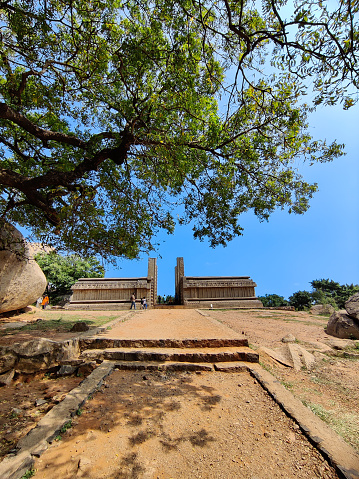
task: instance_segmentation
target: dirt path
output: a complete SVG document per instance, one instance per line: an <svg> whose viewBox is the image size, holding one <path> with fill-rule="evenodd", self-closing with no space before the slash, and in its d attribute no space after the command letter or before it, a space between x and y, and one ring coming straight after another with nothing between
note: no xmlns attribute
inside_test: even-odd
<svg viewBox="0 0 359 479"><path fill-rule="evenodd" d="M218 339L238 338L243 336L234 330L209 316L206 312L202 313L196 310L184 309L151 309L149 310L141 310L131 314L131 318L119 323L100 336L103 337L125 339L207 339L215 338Z"/></svg>
<svg viewBox="0 0 359 479"><path fill-rule="evenodd" d="M36 462L36 478L46 479L55 477L68 478L81 477L91 479L107 478L114 479L146 478L150 479L227 478L257 479L278 478L337 478L336 473L302 435L293 421L289 419L263 390L255 380L245 373L212 373L192 374L182 373L170 374L115 371L107 380L100 392L87 402L81 415L63 437Z"/></svg>
<svg viewBox="0 0 359 479"><path fill-rule="evenodd" d="M141 479L221 478L261 479L274 478L337 478L336 473L302 434L294 422L288 418L255 380L246 373L145 373L126 371L115 371L92 399L85 404L81 415L53 446L36 461L36 478L77 478ZM323 331L328 319L303 313L276 311L207 311L202 314L194 310L149 310L132 313L124 320L104 333L101 337L132 339L238 338L244 331L252 347L265 346L275 348L282 345L281 338L290 332L304 345L326 341L328 337ZM319 354L315 367L310 371L294 371L266 358L262 358L264 366L310 408L321 407L322 414L332 411L332 417L339 418L345 439L355 447L359 447L359 395L358 386L359 362Z"/></svg>

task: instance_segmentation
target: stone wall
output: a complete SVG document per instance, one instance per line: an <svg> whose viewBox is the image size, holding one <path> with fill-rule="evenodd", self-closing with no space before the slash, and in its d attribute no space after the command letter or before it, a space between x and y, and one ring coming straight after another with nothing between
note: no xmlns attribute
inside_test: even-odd
<svg viewBox="0 0 359 479"><path fill-rule="evenodd" d="M183 258L177 258L177 265L175 270L176 282L176 297L179 303L189 307L210 307L217 308L221 307L228 308L259 308L263 307L262 303L256 298L255 291L256 283L251 280L249 276L242 276L220 277L215 276L205 277L190 277L184 275L184 265Z"/></svg>
<svg viewBox="0 0 359 479"><path fill-rule="evenodd" d="M153 307L156 302L157 294L157 266L155 258L150 258L148 264L148 276L136 278L83 278L78 280L72 288L73 294L70 302L67 306L67 309L110 310L118 310L129 309L131 304L130 299L132 294L135 294L136 302L139 306L142 297L146 297L147 303L149 307Z"/></svg>

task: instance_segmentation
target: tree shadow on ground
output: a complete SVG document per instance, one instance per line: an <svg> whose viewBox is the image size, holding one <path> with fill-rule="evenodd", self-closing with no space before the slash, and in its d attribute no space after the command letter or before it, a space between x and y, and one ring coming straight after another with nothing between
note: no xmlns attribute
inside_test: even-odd
<svg viewBox="0 0 359 479"><path fill-rule="evenodd" d="M109 479L135 478L140 477L144 471L137 450L145 443L155 438L165 454L175 450L182 444L187 442L193 447L204 448L217 440L200 423L177 426L173 432L166 427L166 422L169 414L173 418L187 405L206 413L218 407L221 402L221 397L215 389L207 386L194 384L193 375L181 372L148 372L120 371L114 371L96 394L84 405L82 416L73 421L74 426L62 436L61 447L66 448L66 444L72 445L76 439L82 441L86 435L86 445L97 439L100 432L110 432L119 426L123 426L126 436L125 447L120 451L116 463L117 472L110 476L105 476ZM50 462L46 460L48 471L65 466L66 460L61 459L62 451L59 447L57 457Z"/></svg>

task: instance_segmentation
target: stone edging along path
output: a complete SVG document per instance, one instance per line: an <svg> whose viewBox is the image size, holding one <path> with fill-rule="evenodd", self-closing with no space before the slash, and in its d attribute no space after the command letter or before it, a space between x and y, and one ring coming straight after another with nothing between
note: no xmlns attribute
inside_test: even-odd
<svg viewBox="0 0 359 479"><path fill-rule="evenodd" d="M241 363L223 363L214 365L214 370L227 371L247 371L253 376L281 407L285 413L295 421L310 441L336 469L339 476L346 479L359 479L359 457L352 448L287 390L269 373L258 364L248 363ZM103 381L113 370L117 365L116 361L104 361L77 387L72 390L61 403L57 405L43 417L35 428L18 442L18 453L14 455L8 455L0 464L0 477L8 479L20 479L28 469L34 465L34 457L40 457L53 441L63 426L72 418L87 399L92 394L100 387ZM175 369L186 369L189 365L177 363ZM162 363L161 367L165 367Z"/></svg>

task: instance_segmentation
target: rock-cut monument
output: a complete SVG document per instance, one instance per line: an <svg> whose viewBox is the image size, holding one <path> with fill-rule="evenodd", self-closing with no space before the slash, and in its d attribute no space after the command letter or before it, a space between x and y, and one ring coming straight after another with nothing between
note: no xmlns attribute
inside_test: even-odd
<svg viewBox="0 0 359 479"><path fill-rule="evenodd" d="M255 295L256 283L247 276L234 276L226 277L212 276L208 277L194 276L185 276L183 257L178 257L175 272L175 284L176 304L181 305L186 308L263 308L262 304ZM89 278L79 279L72 288L73 295L66 309L111 310L129 309L131 295L135 294L136 300L139 304L141 298L145 297L149 307L155 307L157 302L157 265L156 258L148 258L148 272L147 277L131 278Z"/></svg>
<svg viewBox="0 0 359 479"><path fill-rule="evenodd" d="M130 305L130 296L135 293L136 303L140 304L140 299L145 297L149 307L153 307L157 300L157 265L156 258L149 258L148 263L148 272L147 277L127 278L84 278L80 279L72 286L73 294L69 304L68 304L65 309L85 310L116 310L129 309Z"/></svg>
<svg viewBox="0 0 359 479"><path fill-rule="evenodd" d="M193 276L185 276L184 271L184 262L183 257L178 257L175 269L175 290L177 303L181 304L189 308L196 308L200 307L211 308L262 308L263 304L258 299L255 294L256 283L251 280L249 276L232 276L228 277L222 276L211 276L207 277Z"/></svg>

